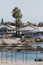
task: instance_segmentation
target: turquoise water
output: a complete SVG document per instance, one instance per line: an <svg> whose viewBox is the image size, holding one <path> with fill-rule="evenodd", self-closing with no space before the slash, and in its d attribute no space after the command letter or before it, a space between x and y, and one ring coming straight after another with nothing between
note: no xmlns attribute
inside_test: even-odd
<svg viewBox="0 0 43 65"><path fill-rule="evenodd" d="M43 42L39 43L41 42L32 44L33 48L35 46L39 46L43 48Z"/></svg>
<svg viewBox="0 0 43 65"><path fill-rule="evenodd" d="M15 52L17 53L13 52L14 53L10 52L0 52L0 60L1 58L6 59L6 58L12 60L19 60L24 61L22 60L27 61L34 61L34 60L36 57L36 52ZM39 58L43 59L43 53L37 52L37 58Z"/></svg>

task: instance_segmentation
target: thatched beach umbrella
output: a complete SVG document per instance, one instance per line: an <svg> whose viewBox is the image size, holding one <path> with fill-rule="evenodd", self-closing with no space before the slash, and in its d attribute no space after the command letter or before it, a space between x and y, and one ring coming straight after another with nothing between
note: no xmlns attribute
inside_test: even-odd
<svg viewBox="0 0 43 65"><path fill-rule="evenodd" d="M3 52L4 46L0 44L1 56L1 63L3 63Z"/></svg>
<svg viewBox="0 0 43 65"><path fill-rule="evenodd" d="M13 53L12 46L8 45L10 46L5 47L6 50L6 63L7 61L8 54L7 53L10 52L11 54L11 59L12 61Z"/></svg>
<svg viewBox="0 0 43 65"><path fill-rule="evenodd" d="M3 62L3 51L7 50L4 48L9 44L5 43L1 43L0 45L1 55L1 62Z"/></svg>
<svg viewBox="0 0 43 65"><path fill-rule="evenodd" d="M10 50L11 56L11 63L13 60L13 53L15 50L16 44L12 43L12 44L7 47L6 47L9 52ZM16 60L16 51L15 53L15 62Z"/></svg>
<svg viewBox="0 0 43 65"><path fill-rule="evenodd" d="M35 46L34 49L36 52L36 61L37 59L37 51L41 51L42 48L39 46Z"/></svg>

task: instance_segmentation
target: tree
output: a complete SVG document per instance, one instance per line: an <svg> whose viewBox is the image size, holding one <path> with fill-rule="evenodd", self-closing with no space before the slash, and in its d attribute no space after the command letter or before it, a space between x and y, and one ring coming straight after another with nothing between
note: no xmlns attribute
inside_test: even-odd
<svg viewBox="0 0 43 65"><path fill-rule="evenodd" d="M42 27L40 26L43 26L43 22L39 22L38 25L38 26Z"/></svg>
<svg viewBox="0 0 43 65"><path fill-rule="evenodd" d="M21 20L22 16L21 11L18 7L15 7L12 12L12 15L15 19L15 23L16 29L16 33L17 35L18 26L19 28L22 24Z"/></svg>
<svg viewBox="0 0 43 65"><path fill-rule="evenodd" d="M4 22L2 17L1 22L2 25Z"/></svg>

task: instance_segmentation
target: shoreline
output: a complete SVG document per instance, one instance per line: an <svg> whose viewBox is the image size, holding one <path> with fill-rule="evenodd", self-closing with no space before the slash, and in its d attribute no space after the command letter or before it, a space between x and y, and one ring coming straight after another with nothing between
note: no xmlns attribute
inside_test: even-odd
<svg viewBox="0 0 43 65"><path fill-rule="evenodd" d="M0 59L0 65L10 65L8 64L13 65L11 64L16 65L43 65L43 64L42 60L41 62L29 61L25 62L27 61L22 62L24 61L18 61L18 59L15 63L15 61L10 62L12 61L9 60L6 62L5 58L2 62Z"/></svg>

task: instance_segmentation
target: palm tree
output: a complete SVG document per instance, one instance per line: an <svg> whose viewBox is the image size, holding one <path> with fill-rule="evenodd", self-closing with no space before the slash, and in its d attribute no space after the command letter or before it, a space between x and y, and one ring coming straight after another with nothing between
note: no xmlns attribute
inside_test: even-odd
<svg viewBox="0 0 43 65"><path fill-rule="evenodd" d="M21 20L22 16L21 11L18 7L15 7L12 12L12 15L15 19L15 23L16 29L16 33L17 35L18 26L19 28L22 24Z"/></svg>

